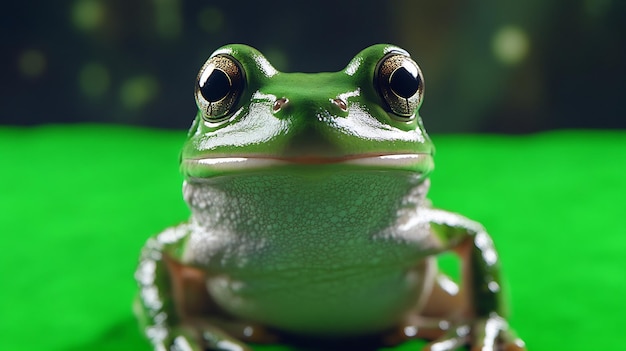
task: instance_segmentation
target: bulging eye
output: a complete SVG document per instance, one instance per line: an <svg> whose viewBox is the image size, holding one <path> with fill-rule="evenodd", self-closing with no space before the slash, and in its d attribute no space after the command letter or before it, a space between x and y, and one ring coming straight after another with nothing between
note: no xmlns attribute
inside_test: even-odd
<svg viewBox="0 0 626 351"><path fill-rule="evenodd" d="M198 74L195 91L195 97L198 108L202 111L204 119L210 122L216 122L222 120L231 113L236 106L238 99L242 94L245 87L245 80L242 68L234 58L226 55L218 55L208 59Z"/></svg>
<svg viewBox="0 0 626 351"><path fill-rule="evenodd" d="M424 87L422 74L417 64L409 57L405 55L397 53L391 53L383 58L378 65L376 71L375 83L381 96L387 105L387 109L404 121L409 121L415 118L415 112L419 106L422 100Z"/></svg>

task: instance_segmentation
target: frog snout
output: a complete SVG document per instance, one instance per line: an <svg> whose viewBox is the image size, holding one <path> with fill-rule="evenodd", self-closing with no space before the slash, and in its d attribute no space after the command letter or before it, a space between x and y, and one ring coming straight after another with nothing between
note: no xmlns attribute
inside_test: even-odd
<svg viewBox="0 0 626 351"><path fill-rule="evenodd" d="M314 156L334 156L340 154L341 147L337 145L335 124L333 120L342 116L347 110L347 103L341 98L330 98L310 99L285 96L276 99L272 106L273 113L277 118L289 121L288 141L284 150L285 156L291 157ZM325 103L319 103L320 100L325 100Z"/></svg>
<svg viewBox="0 0 626 351"><path fill-rule="evenodd" d="M340 117L346 117L349 105L345 99L338 97L324 97L312 99L284 96L276 99L272 105L272 111L275 116L282 119L290 119L305 122L305 120L314 119ZM322 103L319 101L325 101Z"/></svg>

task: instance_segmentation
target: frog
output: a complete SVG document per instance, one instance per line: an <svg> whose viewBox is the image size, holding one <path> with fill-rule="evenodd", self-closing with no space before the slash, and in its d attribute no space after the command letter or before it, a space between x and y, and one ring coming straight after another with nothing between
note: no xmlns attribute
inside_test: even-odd
<svg viewBox="0 0 626 351"><path fill-rule="evenodd" d="M142 330L155 350L253 350L253 345L306 340L312 344L374 338L382 345L396 345L415 338L428 340L424 350L451 350L468 345L473 350L526 350L526 346L509 325L501 280L500 260L492 239L482 225L457 213L435 208L427 197L435 149L419 113L424 94L424 73L406 50L390 44L376 44L361 51L340 72L286 73L277 70L258 50L243 44L230 44L217 49L202 66L196 78L194 97L198 108L180 155L180 170L183 177L183 197L191 212L189 220L149 238L142 250L135 276L139 290L134 308ZM438 267L437 256L448 253L457 255L462 277L453 280Z"/></svg>

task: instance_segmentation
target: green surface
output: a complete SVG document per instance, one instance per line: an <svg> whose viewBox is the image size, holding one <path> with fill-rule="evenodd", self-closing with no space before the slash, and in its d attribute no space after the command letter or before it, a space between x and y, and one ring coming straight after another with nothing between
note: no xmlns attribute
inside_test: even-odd
<svg viewBox="0 0 626 351"><path fill-rule="evenodd" d="M149 350L139 334L130 307L136 288L132 277L140 247L149 236L188 217L188 212L181 198L177 161L185 133L94 125L27 128L0 127L0 232L2 236L0 311L1 348L5 350ZM574 131L522 136L433 136L437 151L431 196L436 206L459 212L483 223L491 233L500 252L510 295L513 325L532 350L625 350L626 335L626 132L590 132ZM398 351L416 349L417 342L398 347Z"/></svg>

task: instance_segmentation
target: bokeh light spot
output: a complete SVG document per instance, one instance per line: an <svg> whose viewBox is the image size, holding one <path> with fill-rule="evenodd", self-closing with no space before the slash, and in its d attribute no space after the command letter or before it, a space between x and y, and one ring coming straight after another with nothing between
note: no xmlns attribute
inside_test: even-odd
<svg viewBox="0 0 626 351"><path fill-rule="evenodd" d="M137 76L139 77L134 77L127 80L122 84L120 91L120 98L122 103L126 108L133 109L137 109L142 107L156 98L159 88L158 82L153 76Z"/></svg>
<svg viewBox="0 0 626 351"><path fill-rule="evenodd" d="M91 62L82 67L79 74L79 85L82 92L86 95L92 97L97 97L101 96L107 92L110 86L110 75L108 70L102 64Z"/></svg>
<svg viewBox="0 0 626 351"><path fill-rule="evenodd" d="M34 78L39 76L45 72L46 66L46 59L42 52L38 50L31 49L23 52L19 55L18 60L18 68L21 74L25 76L30 78Z"/></svg>
<svg viewBox="0 0 626 351"><path fill-rule="evenodd" d="M496 32L492 39L492 48L494 56L501 62L508 65L514 65L519 63L525 59L528 53L530 44L527 34L520 28L516 26L504 26Z"/></svg>
<svg viewBox="0 0 626 351"><path fill-rule="evenodd" d="M199 27L211 34L217 33L222 27L223 23L223 16L222 12L218 9L211 7L207 7L198 13L198 17L197 18Z"/></svg>
<svg viewBox="0 0 626 351"><path fill-rule="evenodd" d="M612 0L585 0L584 2L585 12L589 15L593 17L602 17L606 15L610 9L612 4Z"/></svg>
<svg viewBox="0 0 626 351"><path fill-rule="evenodd" d="M101 2L97 0L77 0L72 7L72 19L73 23L78 29L88 31L96 28L100 26L104 18L104 8Z"/></svg>
<svg viewBox="0 0 626 351"><path fill-rule="evenodd" d="M174 39L179 37L181 33L182 19L180 8L180 1L176 0L153 0L155 11L156 26L158 34L162 37L168 39Z"/></svg>

